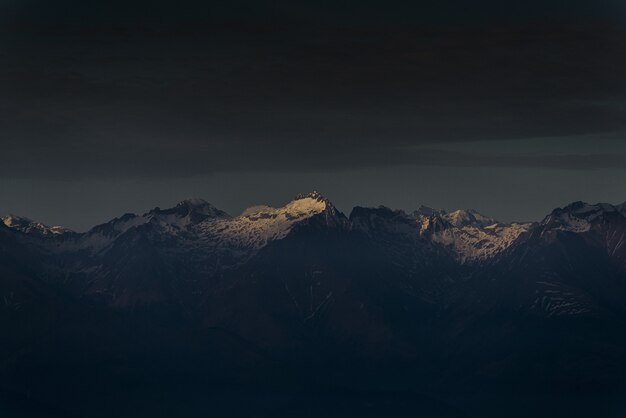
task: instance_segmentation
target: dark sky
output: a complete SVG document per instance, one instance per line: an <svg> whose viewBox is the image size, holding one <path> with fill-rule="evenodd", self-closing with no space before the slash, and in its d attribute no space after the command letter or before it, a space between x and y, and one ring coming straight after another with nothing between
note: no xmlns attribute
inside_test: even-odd
<svg viewBox="0 0 626 418"><path fill-rule="evenodd" d="M255 203L280 204L301 192L318 189L347 213L355 205L379 205L413 210L421 204L445 208L472 207L505 221L539 219L554 207L576 200L619 202L626 200L626 3L621 0L435 1L233 1L226 5L204 1L84 1L0 0L0 213L16 213L82 230L128 211L142 212L154 206L166 207L188 197L199 196L234 214Z"/></svg>

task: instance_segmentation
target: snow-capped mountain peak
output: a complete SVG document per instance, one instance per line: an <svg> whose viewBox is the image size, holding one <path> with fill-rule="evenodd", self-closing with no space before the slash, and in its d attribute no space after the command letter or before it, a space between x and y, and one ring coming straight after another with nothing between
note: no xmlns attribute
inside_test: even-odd
<svg viewBox="0 0 626 418"><path fill-rule="evenodd" d="M313 192L299 194L293 199L296 200L305 199L309 198L317 200L327 200L322 194L317 191L311 191Z"/></svg>
<svg viewBox="0 0 626 418"><path fill-rule="evenodd" d="M428 237L434 242L452 250L458 260L463 263L489 259L505 250L510 246L524 233L530 229L532 223L519 223L503 224L472 209L458 210L448 213L444 211L435 211L430 215L422 214L422 209L414 213L421 227L421 234Z"/></svg>
<svg viewBox="0 0 626 418"><path fill-rule="evenodd" d="M8 227L22 232L28 234L33 234L45 236L49 236L60 235L73 232L69 229L61 226L49 226L32 220L28 218L12 215L8 215L1 218L4 225Z"/></svg>
<svg viewBox="0 0 626 418"><path fill-rule="evenodd" d="M327 202L322 198L306 197L299 197L289 202L284 207L276 208L264 205L254 206L246 209L239 218L243 218L255 221L262 219L271 219L276 222L282 220L289 222L305 218L324 212L328 207Z"/></svg>
<svg viewBox="0 0 626 418"><path fill-rule="evenodd" d="M205 200L201 198L196 197L192 197L184 200L178 203L177 206L198 207L210 206L210 204Z"/></svg>
<svg viewBox="0 0 626 418"><path fill-rule="evenodd" d="M577 201L562 208L557 208L540 223L545 227L553 229L574 232L585 232L590 230L593 223L609 214L620 214L624 215L624 204L615 206L610 204L604 203L590 204L581 201Z"/></svg>
<svg viewBox="0 0 626 418"><path fill-rule="evenodd" d="M483 227L489 226L498 223L498 221L494 219L481 214L478 211L471 209L464 210L460 209L449 213L444 214L442 217L453 225L457 227L462 227L468 225L475 225Z"/></svg>
<svg viewBox="0 0 626 418"><path fill-rule="evenodd" d="M183 209L191 212L195 212L212 216L223 216L226 212L221 211L211 204L203 199L199 198L192 198L181 201L174 207L179 210Z"/></svg>
<svg viewBox="0 0 626 418"><path fill-rule="evenodd" d="M374 208L355 208L350 217L353 227L370 235L375 236L382 231L387 237L402 236L402 242L417 242L422 244L429 242L447 248L460 263L467 263L481 261L491 258L507 249L524 233L530 229L531 224L502 224L475 211L458 211L452 212L451 216L443 211L428 211L420 210L413 212L412 216L400 211L395 211L384 207Z"/></svg>
<svg viewBox="0 0 626 418"><path fill-rule="evenodd" d="M231 217L227 213L219 209L202 199L194 198L182 201L172 208L166 209L155 208L143 217L149 217L152 222L157 222L161 224L182 228L202 222L208 219L218 219Z"/></svg>
<svg viewBox="0 0 626 418"><path fill-rule="evenodd" d="M218 239L221 245L230 247L257 250L264 246L269 242L283 238L296 226L315 217L320 216L327 225L334 225L346 220L336 209L330 201L317 192L298 195L295 199L280 207L276 208L265 205L254 206L246 209L240 216L226 219L208 220L200 224L198 228L205 241Z"/></svg>
<svg viewBox="0 0 626 418"><path fill-rule="evenodd" d="M437 209L432 208L424 205L420 205L419 207L414 213L415 216L422 215L428 216L439 215L445 214L445 211Z"/></svg>

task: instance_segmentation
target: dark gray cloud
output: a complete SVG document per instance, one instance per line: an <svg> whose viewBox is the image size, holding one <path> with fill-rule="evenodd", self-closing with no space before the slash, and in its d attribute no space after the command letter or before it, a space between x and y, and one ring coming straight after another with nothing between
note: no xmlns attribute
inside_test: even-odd
<svg viewBox="0 0 626 418"><path fill-rule="evenodd" d="M422 31L418 29L310 32L284 28L268 31L227 30L190 32L89 32L85 38L70 32L5 41L1 64L0 128L4 152L0 158L0 174L17 178L71 178L75 176L104 178L188 176L245 170L335 170L403 164L456 166L501 165L554 168L584 168L623 167L623 157L595 149L593 134L626 131L626 57L619 53L626 44L626 31L611 27L522 26L509 28ZM572 135L572 142L588 144L588 154L499 157L499 140ZM433 144L478 141L493 140L490 154L412 151Z"/></svg>
<svg viewBox="0 0 626 418"><path fill-rule="evenodd" d="M426 2L265 2L237 1L219 5L208 2L122 1L95 2L25 0L0 4L0 213L11 211L83 228L106 217L199 195L233 212L253 203L277 203L311 188L323 189L346 210L351 204L374 203L410 207L414 201L435 206L480 206L504 219L534 218L550 204L575 196L615 200L626 177L626 54L626 10L620 0L503 2L494 0ZM491 191L505 189L507 184L533 197L508 210ZM547 185L535 196L530 180ZM76 196L84 197L81 211L70 204ZM408 190L419 186L423 199ZM423 182L398 176L419 176Z"/></svg>

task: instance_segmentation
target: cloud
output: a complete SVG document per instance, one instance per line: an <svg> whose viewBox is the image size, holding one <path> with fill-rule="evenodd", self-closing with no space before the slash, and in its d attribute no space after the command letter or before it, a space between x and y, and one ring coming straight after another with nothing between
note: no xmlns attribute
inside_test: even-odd
<svg viewBox="0 0 626 418"><path fill-rule="evenodd" d="M15 178L165 178L243 171L317 171L405 165L470 167L522 167L576 169L623 168L623 149L598 149L595 142L601 133L626 131L626 58L620 52L626 38L624 32L600 29L534 30L437 31L303 32L282 28L278 32L223 29L196 33L86 33L4 39L12 54L0 55L0 146L0 176ZM544 150L535 137L567 137L561 151ZM507 152L511 138L529 145L512 156Z"/></svg>

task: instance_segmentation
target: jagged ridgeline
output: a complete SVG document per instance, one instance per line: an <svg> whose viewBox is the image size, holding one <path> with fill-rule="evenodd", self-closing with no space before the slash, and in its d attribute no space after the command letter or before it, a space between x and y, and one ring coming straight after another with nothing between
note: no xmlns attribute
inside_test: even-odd
<svg viewBox="0 0 626 418"><path fill-rule="evenodd" d="M169 209L156 208L142 215L126 214L81 234L10 214L0 224L0 317L4 342L0 347L0 373L10 409L33 412L15 399L29 399L44 409L62 407L61 415L91 411L98 398L129 399L161 405L146 416L177 416L171 405L221 396L248 397L233 410L258 413L258 392L274 398L275 415L300 416L299 406L317 404L305 413L332 415L333 407L376 417L385 412L408 417L418 409L434 416L459 416L459 411L475 411L480 417L507 412L508 416L551 415L545 406L556 404L575 413L607 405L619 412L626 373L626 266L626 206L575 202L533 223L503 223L472 210L442 211L423 206L411 213L385 208L353 208L348 218L318 192L299 195L282 207L255 206L234 217L200 199L188 199ZM286 398L297 399L296 415L290 415ZM221 417L232 406L217 402ZM102 417L120 411L102 406Z"/></svg>

